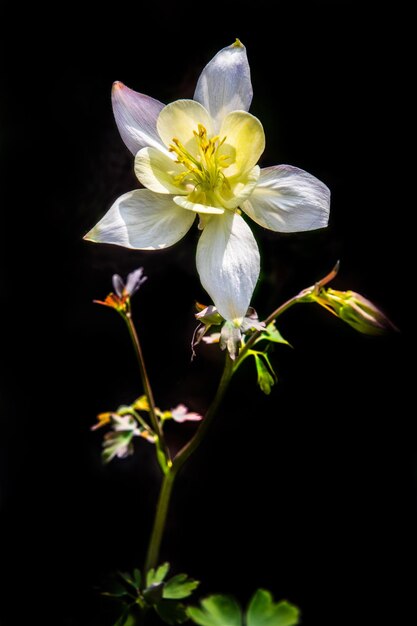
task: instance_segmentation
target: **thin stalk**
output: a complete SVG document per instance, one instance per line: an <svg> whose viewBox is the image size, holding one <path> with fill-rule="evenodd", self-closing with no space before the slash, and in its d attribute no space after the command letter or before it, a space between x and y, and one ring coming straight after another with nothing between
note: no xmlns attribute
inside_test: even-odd
<svg viewBox="0 0 417 626"><path fill-rule="evenodd" d="M233 374L233 362L228 353L226 353L225 366L214 398L201 424L193 438L179 451L173 461L173 467L177 472L200 445L211 424L224 396Z"/></svg>
<svg viewBox="0 0 417 626"><path fill-rule="evenodd" d="M147 554L144 571L146 575L150 568L154 568L158 565L159 553L166 522L173 487L175 478L177 472L172 468L164 475L160 493L158 500L153 528Z"/></svg>
<svg viewBox="0 0 417 626"><path fill-rule="evenodd" d="M165 469L161 466L164 472L167 472L171 464L171 459L169 450L166 444L161 425L156 412L156 408L153 394L146 368L141 345L130 312L127 312L123 317L127 325L137 358L142 382L144 390L149 406L149 413L152 427L157 438L156 444L166 458L166 467Z"/></svg>
<svg viewBox="0 0 417 626"><path fill-rule="evenodd" d="M213 419L224 396L233 373L233 363L227 353L224 369L214 398L197 432L194 436L178 453L173 461L172 465L164 476L157 505L155 518L149 546L146 559L145 572L158 565L159 553L166 522L174 482L178 472L193 453L198 448L204 437Z"/></svg>
<svg viewBox="0 0 417 626"><path fill-rule="evenodd" d="M234 372L247 352L261 335L263 331L258 329L250 338L239 354L238 358L234 362L226 352L224 369L214 398L199 428L194 436L176 455L164 476L156 510L156 514L145 565L145 572L158 565L159 553L166 522L173 487L176 476L186 462L201 444L223 399ZM296 303L304 301L310 290L305 290L276 308L265 320L265 327ZM129 328L135 344L139 349L141 355L140 346L132 323ZM138 356L139 361L143 363L143 359Z"/></svg>
<svg viewBox="0 0 417 626"><path fill-rule="evenodd" d="M297 294L297 295L287 301L281 305L270 314L264 321L266 327L270 324L279 316L286 311L295 304L302 301L302 297L301 294ZM246 354L252 347L256 341L262 334L263 330L262 329L254 332L239 353L238 357L233 365L235 371L238 367Z"/></svg>

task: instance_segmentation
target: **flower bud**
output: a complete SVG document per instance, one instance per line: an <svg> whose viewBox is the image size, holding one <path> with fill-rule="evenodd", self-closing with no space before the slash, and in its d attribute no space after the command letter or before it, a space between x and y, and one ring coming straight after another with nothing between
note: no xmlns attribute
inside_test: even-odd
<svg viewBox="0 0 417 626"><path fill-rule="evenodd" d="M397 330L393 323L371 302L358 293L351 291L339 291L330 288L320 290L315 299L320 304L335 314L341 319L358 331L365 334L376 335L382 334L389 330Z"/></svg>

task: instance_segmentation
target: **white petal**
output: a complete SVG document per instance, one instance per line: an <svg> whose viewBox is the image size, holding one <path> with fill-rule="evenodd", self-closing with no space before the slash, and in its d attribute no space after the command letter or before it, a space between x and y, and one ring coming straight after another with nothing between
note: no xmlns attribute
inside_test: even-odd
<svg viewBox="0 0 417 626"><path fill-rule="evenodd" d="M224 215L210 217L207 221L197 246L197 267L202 285L211 297L220 314L227 320L232 320L244 317L247 311L260 272L260 259L257 244L250 229L241 216L230 211L226 211Z"/></svg>
<svg viewBox="0 0 417 626"><path fill-rule="evenodd" d="M330 206L330 191L324 183L305 171L288 165L279 165L261 170L260 178L256 187L249 198L240 206L255 222L268 229L280 232L296 232L312 230L326 227L328 223Z"/></svg>
<svg viewBox="0 0 417 626"><path fill-rule="evenodd" d="M114 116L121 136L124 142L131 152L135 154L142 148L148 146L158 147L164 149L156 129L156 123L159 113L163 109L164 104L150 97L131 90L122 83L117 81L113 84L112 95L112 103Z"/></svg>
<svg viewBox="0 0 417 626"><path fill-rule="evenodd" d="M135 158L135 172L138 179L144 186L152 191L159 193L172 194L178 194L182 192L180 185L174 182L174 177L184 172L184 167L178 164L169 156L157 149L152 147L147 147L139 151Z"/></svg>
<svg viewBox="0 0 417 626"><path fill-rule="evenodd" d="M174 203L171 196L155 193L144 189L129 192L118 198L107 213L98 223L84 238L97 243L106 243L120 245L128 248L153 250L166 248L176 243L188 232L195 218L195 214L183 210Z"/></svg>
<svg viewBox="0 0 417 626"><path fill-rule="evenodd" d="M224 208L216 207L199 203L193 202L189 200L183 196L175 196L173 199L176 204L187 210L192 211L197 213L208 214L222 214L226 211Z"/></svg>
<svg viewBox="0 0 417 626"><path fill-rule="evenodd" d="M163 108L158 117L157 124L157 129L160 137L167 148L171 146L174 138L179 140L185 147L189 151L195 155L199 154L198 149L198 145L194 133L198 131L198 125L201 124L207 129L208 136L212 136L212 122L208 113L204 107L197 102L186 99L174 101Z"/></svg>
<svg viewBox="0 0 417 626"><path fill-rule="evenodd" d="M202 104L209 112L215 123L214 133L218 132L223 119L227 113L237 110L248 111L252 100L253 92L251 82L249 66L245 47L237 39L234 44L219 51L203 70L197 83L194 99Z"/></svg>

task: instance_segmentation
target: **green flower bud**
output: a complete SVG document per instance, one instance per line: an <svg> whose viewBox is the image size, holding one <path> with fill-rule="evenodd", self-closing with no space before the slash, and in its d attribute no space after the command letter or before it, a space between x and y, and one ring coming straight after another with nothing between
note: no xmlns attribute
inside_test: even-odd
<svg viewBox="0 0 417 626"><path fill-rule="evenodd" d="M329 288L327 289L321 289L315 297L316 302L328 309L359 332L372 335L378 335L390 330L397 330L393 323L371 302L358 293L351 291L339 291Z"/></svg>

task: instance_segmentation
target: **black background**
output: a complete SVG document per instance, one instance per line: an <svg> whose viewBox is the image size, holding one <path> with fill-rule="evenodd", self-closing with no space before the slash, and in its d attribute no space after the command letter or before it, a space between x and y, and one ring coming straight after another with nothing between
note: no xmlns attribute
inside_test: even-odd
<svg viewBox="0 0 417 626"><path fill-rule="evenodd" d="M143 561L159 479L150 447L139 446L135 457L103 467L100 460L100 435L89 432L97 413L130 401L140 393L137 370L124 327L114 312L91 304L109 292L114 271L123 275L142 264L149 278L133 304L159 406L166 409L181 401L204 413L217 382L222 362L215 348L202 348L195 363L189 364L194 300L208 302L195 270L196 229L172 249L154 254L83 243L82 238L120 194L136 187L131 156L120 139L110 110L110 88L114 79L165 102L192 95L199 72L216 51L239 37L247 47L254 88L252 111L264 124L268 144L261 164L290 163L313 173L332 189L331 226L325 231L285 236L253 228L261 249L263 272L253 303L262 317L283 300L322 277L340 257L342 267L334 286L359 291L382 307L402 332L378 339L361 336L315 307L299 307L283 317L279 328L295 349L278 346L272 358L280 381L268 399L256 389L254 368L247 362L239 372L206 442L178 480L161 557L203 581L202 592L232 592L244 603L259 585L301 606L304 625L415 624L416 493L417 451L409 343L411 281L406 280L413 247L406 244L407 218L413 201L405 148L399 143L408 133L404 93L408 17L400 6L353 2L278 2L272 15L270 2L219 4L192 3L101 7L93 17L62 6L58 13L32 8L11 20L2 103L3 132L1 152L4 181L1 236L2 350L3 371L1 465L2 564L5 576L0 613L1 626L39 622L65 626L105 626L114 620L114 606L99 597L95 589L111 570L138 567ZM173 446L193 433L193 426L169 430Z"/></svg>

